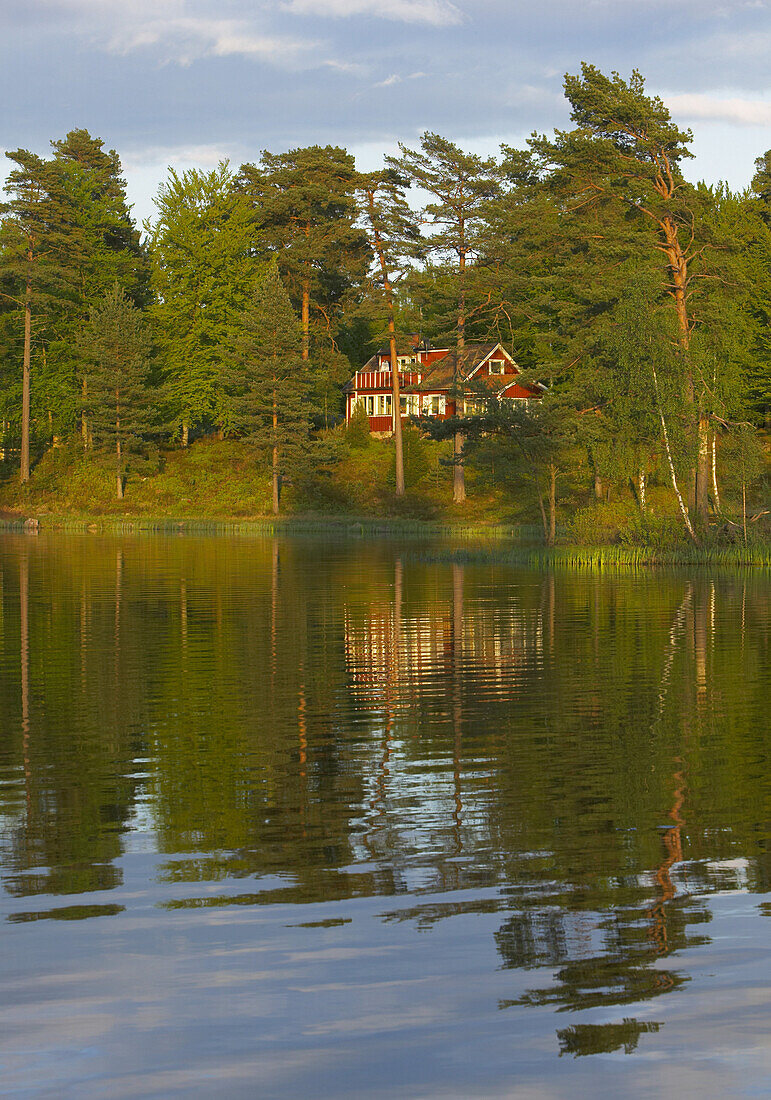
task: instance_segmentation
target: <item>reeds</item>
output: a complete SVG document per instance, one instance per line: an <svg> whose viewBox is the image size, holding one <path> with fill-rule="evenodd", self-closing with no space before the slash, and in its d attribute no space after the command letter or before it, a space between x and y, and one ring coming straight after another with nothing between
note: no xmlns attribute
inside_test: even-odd
<svg viewBox="0 0 771 1100"><path fill-rule="evenodd" d="M554 568L601 571L624 570L666 566L684 566L771 567L771 545L712 547L698 548L685 545L661 548L612 546L602 547L563 546L557 548L513 546L496 552L483 547L445 548L432 549L420 555L422 561L441 563L472 564L509 564L541 569Z"/></svg>

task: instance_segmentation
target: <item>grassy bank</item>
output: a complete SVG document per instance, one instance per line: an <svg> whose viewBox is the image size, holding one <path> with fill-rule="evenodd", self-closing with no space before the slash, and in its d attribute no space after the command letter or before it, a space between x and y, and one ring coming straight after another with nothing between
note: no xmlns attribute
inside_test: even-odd
<svg viewBox="0 0 771 1100"><path fill-rule="evenodd" d="M509 562L527 565L601 569L694 564L767 566L771 561L771 528L761 502L754 503L763 518L749 525L746 542L742 526L723 518L707 533L702 549L688 543L666 486L650 486L648 511L643 517L629 493L598 503L587 490L585 472L575 468L561 483L559 546L545 549L538 505L524 478L497 476L494 467L467 469L468 501L462 506L452 505L452 471L446 447L407 432L406 467L408 492L397 499L393 490L393 447L389 442L368 439L356 446L340 435L335 461L288 484L282 496L282 516L270 515L270 485L265 461L238 440L199 440L188 448L173 447L148 453L129 473L124 500L115 500L112 467L98 456L84 454L78 441L49 450L36 465L30 483L21 486L13 469L0 480L0 528L104 534L181 534L259 536L280 534L430 539L436 560Z"/></svg>

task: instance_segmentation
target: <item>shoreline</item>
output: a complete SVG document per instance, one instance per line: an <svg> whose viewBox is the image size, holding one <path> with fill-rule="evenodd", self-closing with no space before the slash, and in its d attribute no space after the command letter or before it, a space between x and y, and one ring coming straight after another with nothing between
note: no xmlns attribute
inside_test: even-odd
<svg viewBox="0 0 771 1100"><path fill-rule="evenodd" d="M336 537L345 539L396 538L415 540L444 540L444 545L427 547L415 555L427 563L517 565L602 570L675 566L713 566L771 568L771 543L696 548L687 543L662 547L651 547L619 544L591 545L563 542L551 548L545 545L541 534L534 526L465 524L409 519L383 519L371 517L307 515L248 519L125 516L64 515L46 514L31 516L4 511L0 513L0 534L60 534L110 536L133 535L275 537L282 536Z"/></svg>

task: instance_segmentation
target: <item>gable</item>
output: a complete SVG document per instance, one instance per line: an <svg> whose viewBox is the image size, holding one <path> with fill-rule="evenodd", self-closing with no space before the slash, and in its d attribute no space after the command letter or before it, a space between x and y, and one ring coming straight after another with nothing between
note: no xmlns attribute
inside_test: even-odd
<svg viewBox="0 0 771 1100"><path fill-rule="evenodd" d="M469 380L478 374L482 376L489 374L497 375L518 374L519 369L512 356L498 343L489 351L488 351L467 376ZM490 365L500 363L504 366L499 370L492 370Z"/></svg>

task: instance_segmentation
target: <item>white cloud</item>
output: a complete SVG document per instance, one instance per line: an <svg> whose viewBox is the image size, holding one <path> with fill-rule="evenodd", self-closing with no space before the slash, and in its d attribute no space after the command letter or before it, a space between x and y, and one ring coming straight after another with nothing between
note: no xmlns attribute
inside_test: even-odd
<svg viewBox="0 0 771 1100"><path fill-rule="evenodd" d="M222 57L239 55L261 59L278 65L298 63L303 56L318 49L319 44L292 36L270 33L265 28L265 21L252 13L236 17L224 17L216 14L216 5L188 0L109 0L42 0L47 11L57 11L69 19L72 30L110 52L125 55L142 50L153 50L161 61L187 65L199 58L209 56Z"/></svg>
<svg viewBox="0 0 771 1100"><path fill-rule="evenodd" d="M373 85L375 87L387 87L401 82L402 78L397 74L392 74L383 80L378 82Z"/></svg>
<svg viewBox="0 0 771 1100"><path fill-rule="evenodd" d="M463 17L457 6L449 0L285 0L282 6L285 10L298 14L340 18L360 15L373 16L391 20L409 23L420 23L438 26L449 26L459 24Z"/></svg>
<svg viewBox="0 0 771 1100"><path fill-rule="evenodd" d="M767 100L744 99L739 97L721 98L699 93L667 95L661 96L675 118L696 119L715 121L726 121L745 126L771 126L771 101Z"/></svg>

